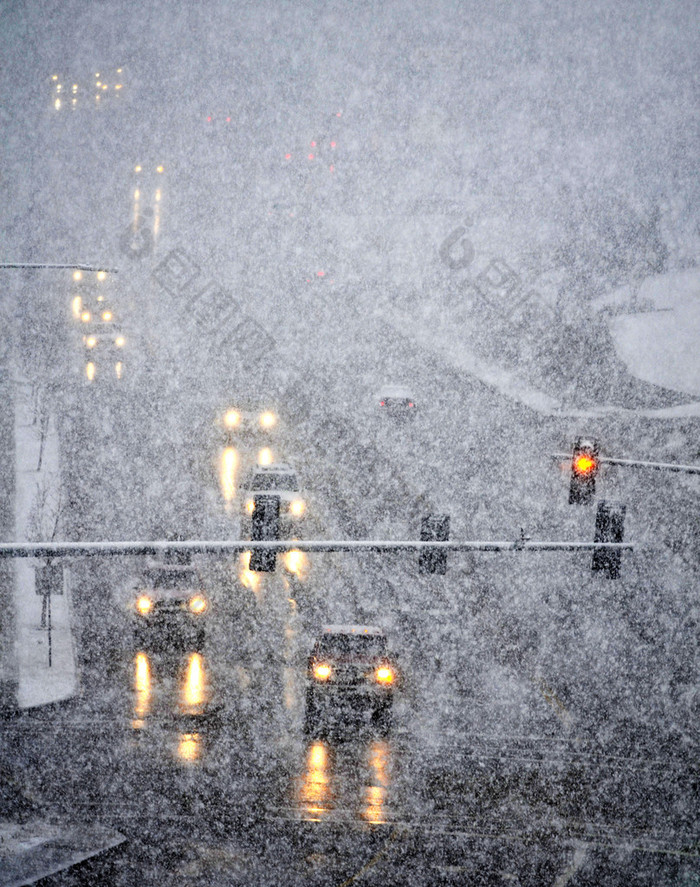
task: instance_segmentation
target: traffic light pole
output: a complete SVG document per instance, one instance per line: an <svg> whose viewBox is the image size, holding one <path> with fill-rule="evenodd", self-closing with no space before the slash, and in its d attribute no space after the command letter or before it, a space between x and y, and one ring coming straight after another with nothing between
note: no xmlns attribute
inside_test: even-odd
<svg viewBox="0 0 700 887"><path fill-rule="evenodd" d="M53 269L76 270L92 272L118 273L117 269L112 269L100 266L80 264L50 263L0 263L0 269L31 270Z"/></svg>
<svg viewBox="0 0 700 887"><path fill-rule="evenodd" d="M598 456L598 463L665 471L689 474L700 474L700 466L682 465L671 463L663 463L647 461L621 459ZM571 460L571 454L554 453L551 458Z"/></svg>
<svg viewBox="0 0 700 887"><path fill-rule="evenodd" d="M218 555L235 554L250 551L266 552L278 554L290 551L299 551L307 553L358 552L388 553L401 551L420 552L425 550L461 552L479 551L492 552L594 551L598 550L633 551L636 546L632 543L590 542L557 542L553 541L533 542L524 537L513 541L429 541L407 540L403 541L347 540L334 541L318 540L290 540L268 541L222 540L77 542L57 542L0 543L0 558L86 557L93 556L156 556L168 553L178 553Z"/></svg>

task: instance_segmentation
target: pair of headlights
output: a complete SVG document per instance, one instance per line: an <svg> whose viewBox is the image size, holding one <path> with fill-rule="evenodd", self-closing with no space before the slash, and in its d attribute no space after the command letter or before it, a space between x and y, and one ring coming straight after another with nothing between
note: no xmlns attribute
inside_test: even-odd
<svg viewBox="0 0 700 887"><path fill-rule="evenodd" d="M187 607L192 614L197 615L204 613L207 608L207 599L202 595L196 594L189 598L187 602ZM153 599L147 595L141 595L136 602L136 608L139 614L143 616L147 616L152 612L154 605Z"/></svg>
<svg viewBox="0 0 700 887"><path fill-rule="evenodd" d="M395 676L394 671L387 665L380 665L371 673L371 677L376 683L387 686L393 683ZM328 663L316 663L313 667L313 675L316 680L320 682L326 682L330 680L333 674L333 669Z"/></svg>
<svg viewBox="0 0 700 887"><path fill-rule="evenodd" d="M297 499L290 501L286 510L287 512L296 517L301 517L305 511L305 500ZM246 509L251 515L256 507L253 499L249 499L246 503ZM281 512L284 513L284 503L281 503Z"/></svg>

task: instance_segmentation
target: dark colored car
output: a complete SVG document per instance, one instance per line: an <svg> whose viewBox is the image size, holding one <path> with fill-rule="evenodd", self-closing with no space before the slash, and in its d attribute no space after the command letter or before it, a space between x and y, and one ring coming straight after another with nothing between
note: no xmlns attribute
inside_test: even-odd
<svg viewBox="0 0 700 887"><path fill-rule="evenodd" d="M202 585L197 569L189 564L152 563L145 570L145 580L136 591L132 604L135 622L134 631L136 644L141 648L157 650L201 649L205 639L205 624L209 603L202 589Z"/></svg>
<svg viewBox="0 0 700 887"><path fill-rule="evenodd" d="M307 734L332 722L337 725L360 725L367 721L384 734L391 726L394 691L398 681L398 673L389 653L387 639L382 629L374 626L349 625L327 626L316 642L308 660L307 675L305 730Z"/></svg>

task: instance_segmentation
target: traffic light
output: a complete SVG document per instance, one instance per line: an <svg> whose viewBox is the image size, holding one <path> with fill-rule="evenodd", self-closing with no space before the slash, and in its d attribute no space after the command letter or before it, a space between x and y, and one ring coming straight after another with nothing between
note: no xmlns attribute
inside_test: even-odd
<svg viewBox="0 0 700 887"><path fill-rule="evenodd" d="M569 495L569 504L591 504L595 493L595 482L599 467L598 452L598 446L597 441L578 438L574 445L571 464L571 475Z"/></svg>
<svg viewBox="0 0 700 887"><path fill-rule="evenodd" d="M603 500L598 503L596 518L594 542L601 542L622 543L624 539L624 522L626 510L626 506L618 503ZM593 571L604 571L610 579L619 579L621 564L621 550L597 549L593 551L591 567Z"/></svg>
<svg viewBox="0 0 700 887"><path fill-rule="evenodd" d="M421 541L449 541L450 516L445 514L429 514L422 519L420 537ZM419 555L419 573L439 574L445 575L447 567L447 552L430 549L421 549Z"/></svg>
<svg viewBox="0 0 700 887"><path fill-rule="evenodd" d="M279 539L280 533L279 521L280 503L280 497L273 495L259 495L254 497L254 506L252 514L252 528L251 537L252 541L275 541ZM250 560L249 567L251 571L260 572L274 572L276 565L276 553L272 551L262 551L252 550Z"/></svg>

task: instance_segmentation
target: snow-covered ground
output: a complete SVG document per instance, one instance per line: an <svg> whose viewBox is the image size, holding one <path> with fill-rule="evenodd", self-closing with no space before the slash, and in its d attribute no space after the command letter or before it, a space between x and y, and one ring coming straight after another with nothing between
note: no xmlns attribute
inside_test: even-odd
<svg viewBox="0 0 700 887"><path fill-rule="evenodd" d="M72 631L70 590L66 582L63 594L51 595L51 665L49 659L48 612L42 617L42 596L35 593L35 567L40 561L18 559L14 561L15 576L14 599L15 621L15 648L17 687L16 705L20 708L30 708L67 699L75 694L77 683L76 662ZM15 450L16 456L15 541L48 538L44 533L51 533L50 525L54 523L59 506L57 498L60 483L58 434L52 415L44 427L44 442L42 447L41 420L37 417L30 384L21 378L15 382Z"/></svg>
<svg viewBox="0 0 700 887"><path fill-rule="evenodd" d="M687 271L650 277L643 281L634 300L631 287L624 287L596 301L594 307L609 314L609 326L616 353L625 364L631 375L643 381L686 394L700 395L700 268ZM541 414L592 417L613 413L619 415L629 412L654 418L669 418L700 415L700 401L662 408L630 411L604 404L583 410L571 409L551 395L525 382L518 373L485 360L466 347L458 327L451 324L416 324L412 317L395 312L387 316L387 321L404 335L435 352L458 369L468 372L505 395Z"/></svg>
<svg viewBox="0 0 700 887"><path fill-rule="evenodd" d="M644 280L635 295L629 286L599 300L596 306L608 310L612 315L609 322L610 331L619 357L624 361L630 373L641 380L693 395L700 395L700 268L687 271L651 277Z"/></svg>

